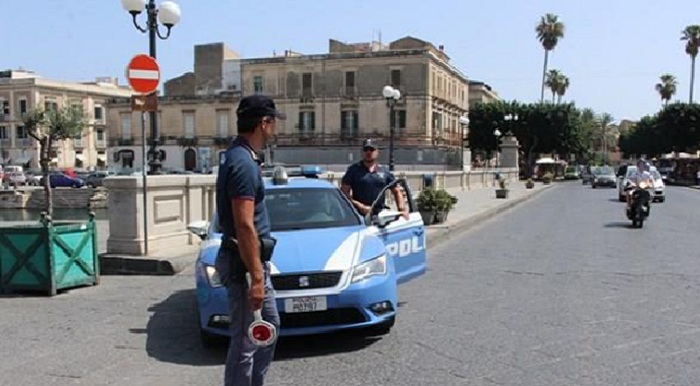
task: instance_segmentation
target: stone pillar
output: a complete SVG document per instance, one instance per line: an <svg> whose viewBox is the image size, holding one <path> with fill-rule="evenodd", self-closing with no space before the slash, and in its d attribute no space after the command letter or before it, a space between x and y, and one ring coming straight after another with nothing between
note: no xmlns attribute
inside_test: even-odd
<svg viewBox="0 0 700 386"><path fill-rule="evenodd" d="M156 175L147 177L146 224L148 228L148 255L162 254L195 244L197 238L186 230L190 222L201 220L210 220L214 210L214 193L216 175ZM107 254L140 256L145 255L145 246L143 186L141 176L116 176L105 179L104 184L109 191L108 212L110 234L107 241Z"/></svg>
<svg viewBox="0 0 700 386"><path fill-rule="evenodd" d="M511 168L517 170L519 166L519 144L516 138L512 136L507 136L502 139L501 144L501 155L500 168Z"/></svg>

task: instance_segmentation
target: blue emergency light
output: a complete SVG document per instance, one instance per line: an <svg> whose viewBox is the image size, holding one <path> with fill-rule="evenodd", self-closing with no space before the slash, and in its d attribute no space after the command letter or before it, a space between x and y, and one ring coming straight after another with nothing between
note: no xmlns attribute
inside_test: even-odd
<svg viewBox="0 0 700 386"><path fill-rule="evenodd" d="M271 165L264 167L262 173L264 177L272 177L276 184L284 184L289 177L296 177L317 178L325 172L322 167L315 165L291 165L278 164L274 165Z"/></svg>

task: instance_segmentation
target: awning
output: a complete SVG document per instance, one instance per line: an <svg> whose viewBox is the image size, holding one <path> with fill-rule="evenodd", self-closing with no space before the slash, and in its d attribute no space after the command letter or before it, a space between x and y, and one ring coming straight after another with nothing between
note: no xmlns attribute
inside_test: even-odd
<svg viewBox="0 0 700 386"><path fill-rule="evenodd" d="M557 162L553 159L548 157L544 158L542 158L536 161L536 164L552 164Z"/></svg>
<svg viewBox="0 0 700 386"><path fill-rule="evenodd" d="M30 156L22 156L12 159L12 164L17 165L24 165L28 163L32 160L32 157Z"/></svg>
<svg viewBox="0 0 700 386"><path fill-rule="evenodd" d="M97 155L97 159L103 162L107 162L107 155L104 153L98 153Z"/></svg>
<svg viewBox="0 0 700 386"><path fill-rule="evenodd" d="M76 160L84 161L84 154L80 153L76 153L75 156Z"/></svg>

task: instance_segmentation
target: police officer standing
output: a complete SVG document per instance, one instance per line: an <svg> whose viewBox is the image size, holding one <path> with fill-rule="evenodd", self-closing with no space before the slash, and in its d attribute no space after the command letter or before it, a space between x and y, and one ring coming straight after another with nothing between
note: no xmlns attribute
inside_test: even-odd
<svg viewBox="0 0 700 386"><path fill-rule="evenodd" d="M275 344L258 349L248 337L247 330L253 319L253 311L261 310L263 320L271 323L279 330L280 321L270 277L270 263L274 242L270 237L270 224L264 200L265 192L258 153L275 134L276 119L286 119L285 115L277 110L274 103L270 98L260 95L255 95L242 98L237 109L238 133L221 159L217 181L216 193L217 209L222 234L222 243L216 259L216 269L228 291L228 299L231 337L225 369L225 386L254 385L263 385L264 379L273 358ZM250 274L250 287L246 280L246 273Z"/></svg>
<svg viewBox="0 0 700 386"><path fill-rule="evenodd" d="M362 215L366 215L370 212L372 203L378 198L381 191L389 184L395 180L395 176L391 173L387 167L378 163L378 147L374 140L370 139L366 139L363 143L363 159L360 161L349 166L341 180L341 189L351 200L353 204ZM402 191L397 186L391 189L397 206L397 210L404 213L406 219L408 216ZM375 208L375 215L384 207Z"/></svg>

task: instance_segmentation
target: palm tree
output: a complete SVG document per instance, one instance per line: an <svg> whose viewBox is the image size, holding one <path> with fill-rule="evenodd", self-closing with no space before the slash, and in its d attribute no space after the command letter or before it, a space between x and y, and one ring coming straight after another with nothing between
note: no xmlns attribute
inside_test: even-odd
<svg viewBox="0 0 700 386"><path fill-rule="evenodd" d="M545 51L544 65L543 67L541 91L541 103L544 99L545 79L547 71L549 52L555 48L560 38L563 38L564 34L564 24L558 20L558 16L549 13L544 16L542 16L540 22L535 29L537 36Z"/></svg>
<svg viewBox="0 0 700 386"><path fill-rule="evenodd" d="M665 101L665 106L667 106L669 101L675 94L677 90L677 81L674 75L668 74L663 74L660 78L661 82L656 84L655 89L660 94L662 101Z"/></svg>
<svg viewBox="0 0 700 386"><path fill-rule="evenodd" d="M556 90L556 94L558 95L558 99L557 103L561 104L563 96L567 93L566 92L570 84L569 78L566 76L562 74L559 80L557 89Z"/></svg>
<svg viewBox="0 0 700 386"><path fill-rule="evenodd" d="M553 69L548 71L546 75L544 84L549 88L552 94L552 103L554 103L557 90L560 88L560 84L563 74L559 70Z"/></svg>
<svg viewBox="0 0 700 386"><path fill-rule="evenodd" d="M614 120L611 114L607 113L602 113L598 119L599 126L602 132L602 142L604 162L608 163L607 162L607 156L608 152L607 147L607 142L608 128Z"/></svg>
<svg viewBox="0 0 700 386"><path fill-rule="evenodd" d="M695 71L695 60L699 50L700 46L700 25L690 25L685 28L682 32L681 40L687 41L685 49L686 53L691 56L691 69L690 92L689 103L693 103L693 94Z"/></svg>

